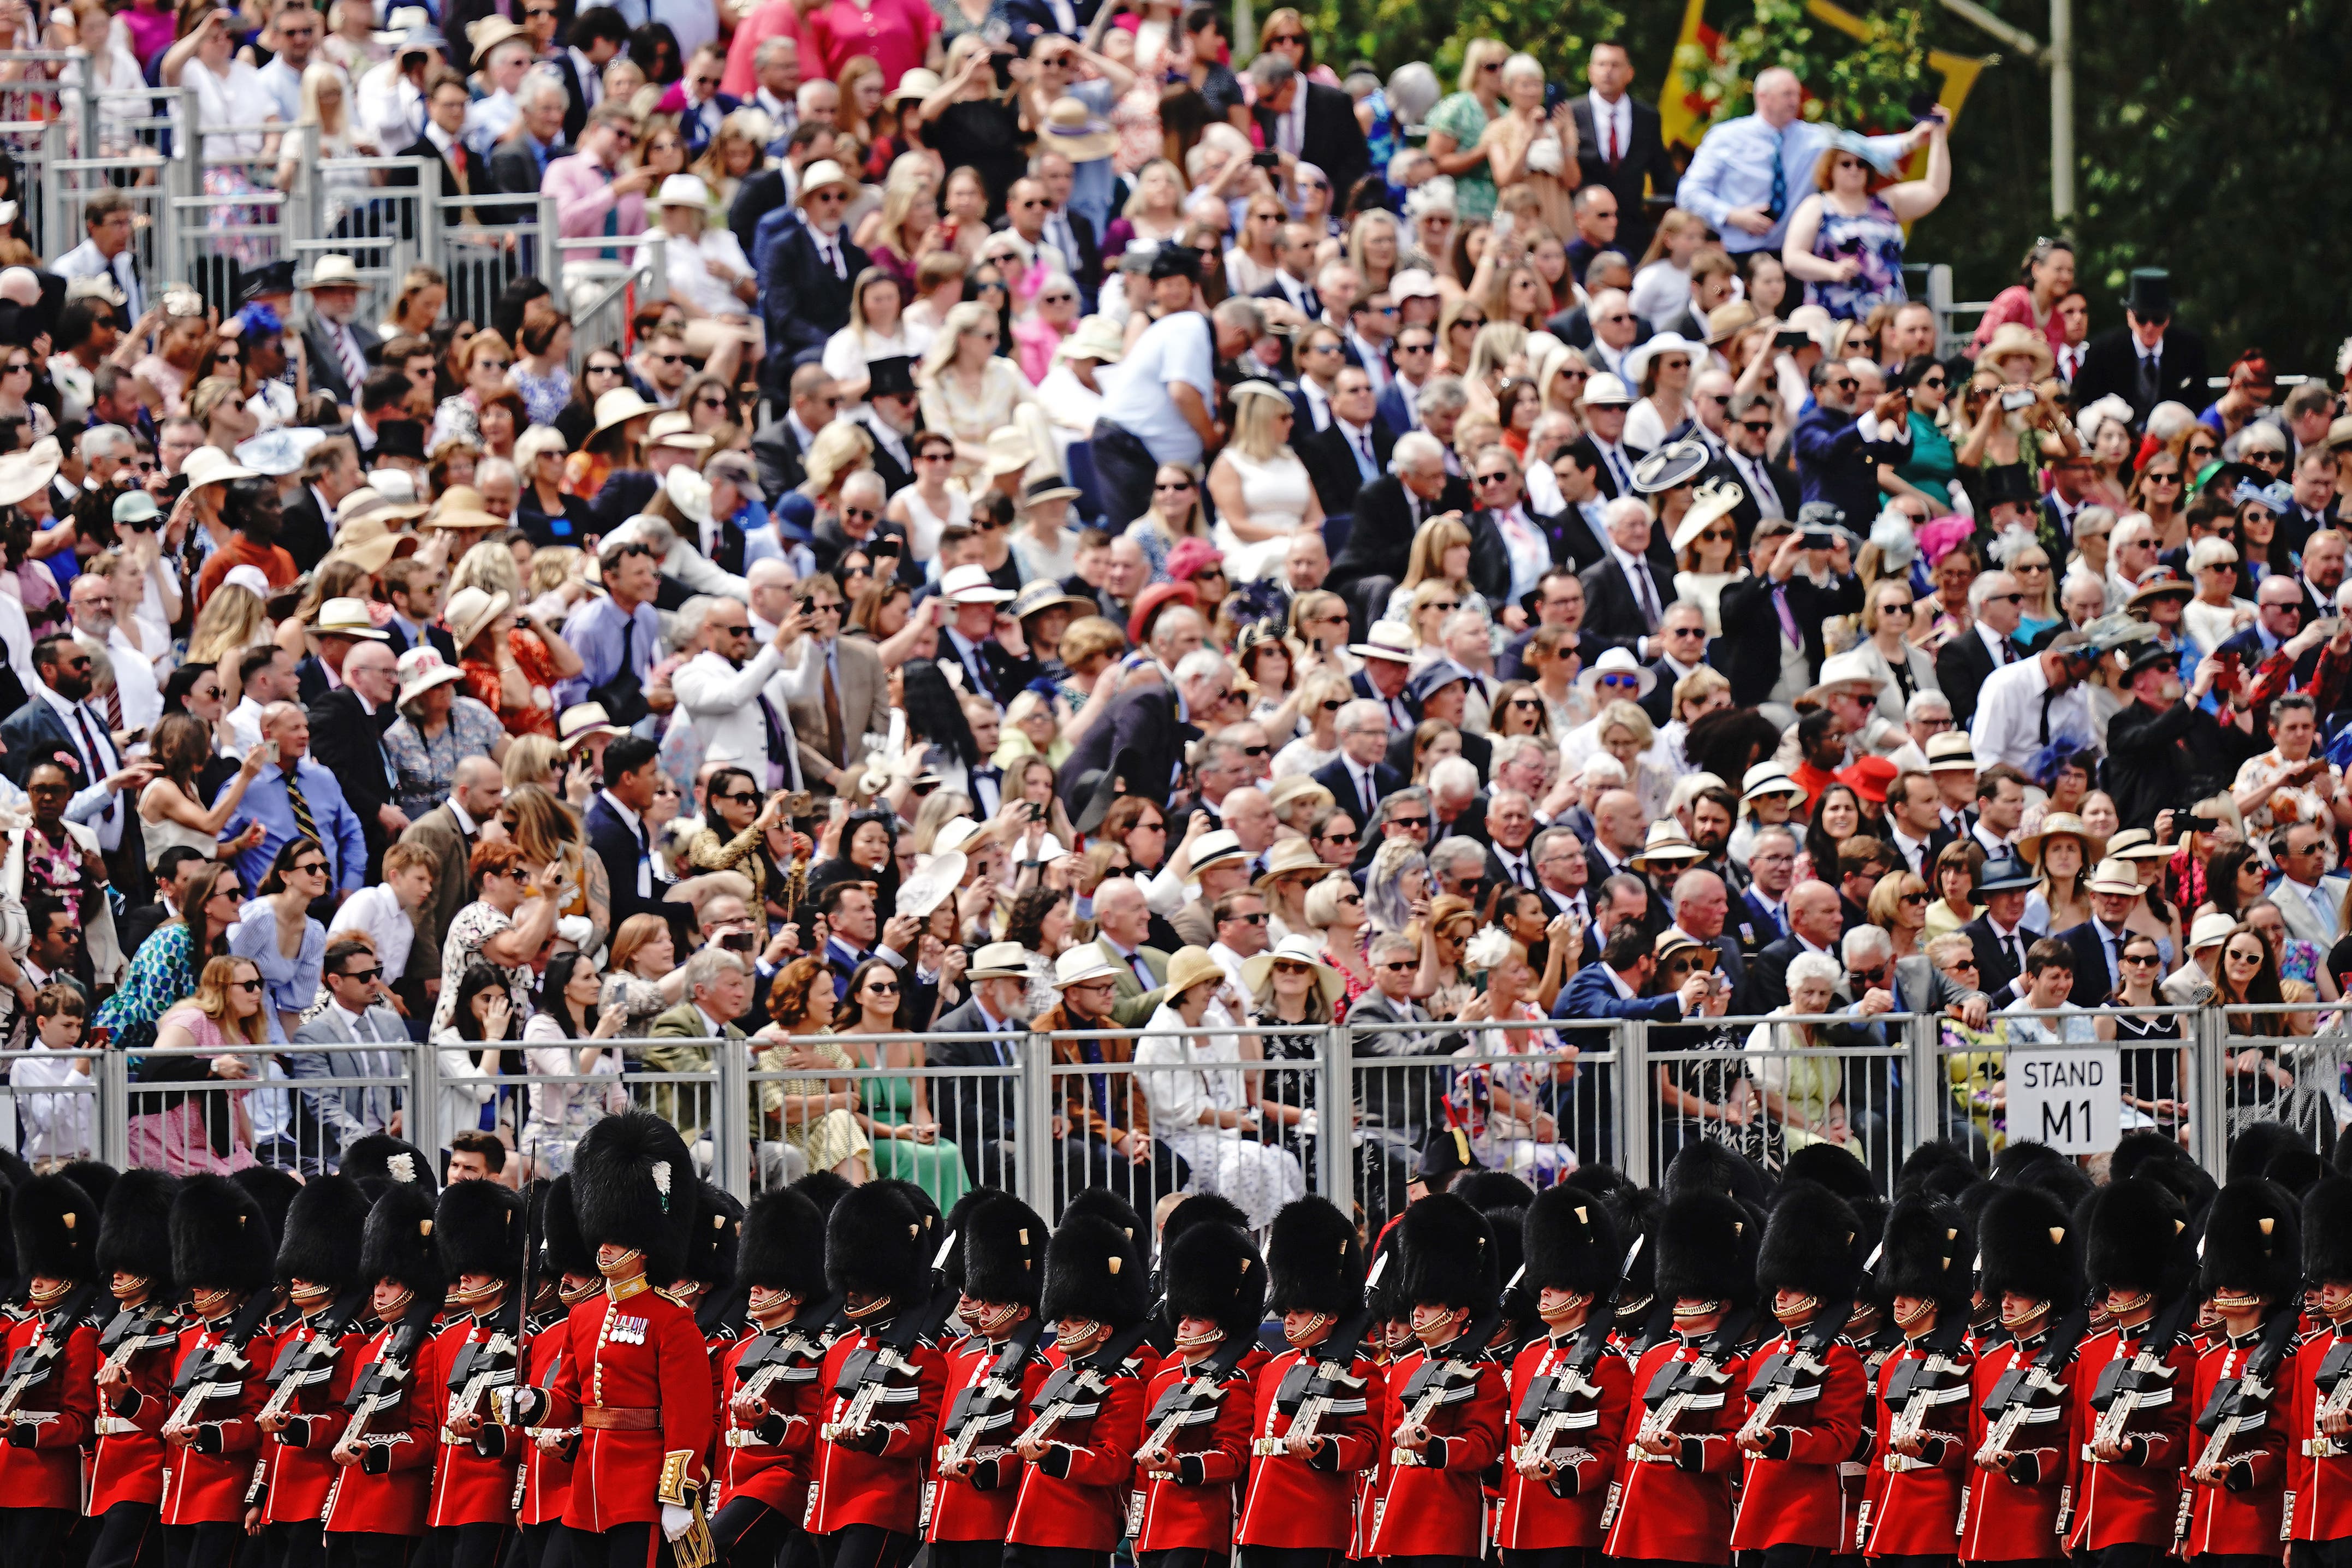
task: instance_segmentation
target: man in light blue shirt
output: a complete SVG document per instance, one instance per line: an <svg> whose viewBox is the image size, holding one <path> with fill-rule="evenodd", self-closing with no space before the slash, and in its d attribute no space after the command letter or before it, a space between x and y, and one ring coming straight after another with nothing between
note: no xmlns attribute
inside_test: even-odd
<svg viewBox="0 0 2352 1568"><path fill-rule="evenodd" d="M606 548L599 563L605 595L583 601L565 620L562 637L583 661L582 673L557 687L558 706L562 707L588 700L593 691L621 675L625 659L629 671L643 679L659 654L660 622L653 602L658 588L658 573L651 549L633 541ZM656 694L647 693L650 706Z"/></svg>
<svg viewBox="0 0 2352 1568"><path fill-rule="evenodd" d="M1734 255L1781 248L1790 212L1815 189L1814 174L1820 156L1841 133L1835 127L1801 120L1802 90L1794 72L1776 67L1759 75L1753 88L1755 113L1719 123L1705 134L1676 191L1676 205L1701 216L1722 235L1727 251ZM1907 154L1925 139L1925 131L1866 139L1872 150L1891 161Z"/></svg>

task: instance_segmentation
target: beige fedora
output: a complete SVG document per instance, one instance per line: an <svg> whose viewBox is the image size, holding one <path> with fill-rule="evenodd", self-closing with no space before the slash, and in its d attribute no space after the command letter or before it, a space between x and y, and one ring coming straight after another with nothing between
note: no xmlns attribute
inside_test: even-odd
<svg viewBox="0 0 2352 1568"><path fill-rule="evenodd" d="M493 594L479 587L469 585L452 595L445 606L443 618L456 647L462 652L513 605L511 596L503 591Z"/></svg>
<svg viewBox="0 0 2352 1568"><path fill-rule="evenodd" d="M335 597L323 602L310 630L316 636L339 636L371 641L388 641L388 634L373 626L366 603L357 597Z"/></svg>

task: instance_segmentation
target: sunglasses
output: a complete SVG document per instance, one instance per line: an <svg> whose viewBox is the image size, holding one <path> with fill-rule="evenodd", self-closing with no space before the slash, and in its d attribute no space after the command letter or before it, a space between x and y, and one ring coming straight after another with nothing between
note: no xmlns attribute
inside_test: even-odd
<svg viewBox="0 0 2352 1568"><path fill-rule="evenodd" d="M1265 912L1262 911L1255 914L1239 915L1229 917L1243 923L1260 925L1266 923L1269 917Z"/></svg>
<svg viewBox="0 0 2352 1568"><path fill-rule="evenodd" d="M896 982L877 979L868 982L866 987L867 994L895 994L900 989Z"/></svg>
<svg viewBox="0 0 2352 1568"><path fill-rule="evenodd" d="M229 989L239 992L250 994L259 994L264 988L263 983L257 979L251 981L237 981L230 983Z"/></svg>
<svg viewBox="0 0 2352 1568"><path fill-rule="evenodd" d="M1327 700L1321 705L1321 710L1328 712L1335 712L1346 705L1343 700Z"/></svg>
<svg viewBox="0 0 2352 1568"><path fill-rule="evenodd" d="M2120 961L2124 963L2137 965L2153 965L2160 963L2159 954L2149 952L2147 953L2128 953L2123 954Z"/></svg>
<svg viewBox="0 0 2352 1568"><path fill-rule="evenodd" d="M878 520L880 513L873 509L852 507L844 507L840 514L845 519L871 521Z"/></svg>
<svg viewBox="0 0 2352 1568"><path fill-rule="evenodd" d="M1427 816L1411 818L1402 818L1392 817L1388 819L1388 826L1412 830L1418 829L1426 830L1431 820Z"/></svg>
<svg viewBox="0 0 2352 1568"><path fill-rule="evenodd" d="M1510 700L1506 705L1511 708L1533 710L1542 708L1541 700L1527 697L1517 697Z"/></svg>
<svg viewBox="0 0 2352 1568"><path fill-rule="evenodd" d="M664 354L648 354L647 358L654 363L665 364L674 364L682 363L685 357L682 353L672 353Z"/></svg>
<svg viewBox="0 0 2352 1568"><path fill-rule="evenodd" d="M1192 490L1195 486L1189 479L1176 482L1156 483L1153 487L1154 493L1180 493Z"/></svg>
<svg viewBox="0 0 2352 1568"><path fill-rule="evenodd" d="M1772 428L1772 423L1768 420L1759 422L1744 420L1738 422L1738 427L1745 431L1760 436L1769 434Z"/></svg>
<svg viewBox="0 0 2352 1568"><path fill-rule="evenodd" d="M1354 829L1342 832L1328 833L1321 837L1319 841L1333 844L1347 844L1360 841L1360 836Z"/></svg>
<svg viewBox="0 0 2352 1568"><path fill-rule="evenodd" d="M2238 963L2254 964L2258 964L2262 962L2263 956L2262 952L2247 953L2232 948L2225 951L2226 958Z"/></svg>
<svg viewBox="0 0 2352 1568"><path fill-rule="evenodd" d="M381 966L377 966L357 971L345 971L341 977L351 981L362 982L371 982L378 978L383 973Z"/></svg>
<svg viewBox="0 0 2352 1568"><path fill-rule="evenodd" d="M1635 689L1640 684L1638 675L1611 674L1598 678L1597 684L1605 688Z"/></svg>
<svg viewBox="0 0 2352 1568"><path fill-rule="evenodd" d="M758 798L757 794L747 792L737 792L713 797L720 804L736 805L745 805L756 802Z"/></svg>

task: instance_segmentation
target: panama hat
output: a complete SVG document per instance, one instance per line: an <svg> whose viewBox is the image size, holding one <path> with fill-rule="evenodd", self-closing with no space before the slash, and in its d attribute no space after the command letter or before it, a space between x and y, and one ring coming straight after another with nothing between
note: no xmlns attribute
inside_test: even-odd
<svg viewBox="0 0 2352 1568"><path fill-rule="evenodd" d="M2119 832L2107 841L2104 858L2110 860L2137 861L2146 859L2168 860L2174 853L2173 847L2158 843L2149 830L2143 828L2128 828Z"/></svg>
<svg viewBox="0 0 2352 1568"><path fill-rule="evenodd" d="M1415 651L1412 644L1412 633L1399 622L1376 621L1369 630L1365 643L1349 646L1348 651L1362 658L1374 658L1410 664Z"/></svg>
<svg viewBox="0 0 2352 1568"><path fill-rule="evenodd" d="M889 96L889 101L895 103L912 99L919 102L939 91L944 84L938 73L928 68L918 67L906 72Z"/></svg>
<svg viewBox="0 0 2352 1568"><path fill-rule="evenodd" d="M1041 152L1057 152L1076 164L1108 158L1117 148L1118 133L1106 122L1096 120L1087 103L1074 96L1066 95L1055 98L1049 105L1037 150Z"/></svg>
<svg viewBox="0 0 2352 1568"><path fill-rule="evenodd" d="M2091 892L2120 896L2138 897L2142 890L2137 876L2129 861L2118 858L2107 858L2099 862L2089 884Z"/></svg>
<svg viewBox="0 0 2352 1568"><path fill-rule="evenodd" d="M612 723L607 711L601 702L588 701L567 707L558 720L559 742L567 750L583 741L600 734L614 738L625 736L629 731Z"/></svg>
<svg viewBox="0 0 2352 1568"><path fill-rule="evenodd" d="M388 641L388 634L373 626L366 603L358 597L331 597L322 604L310 629L314 635L344 637L371 641Z"/></svg>
<svg viewBox="0 0 2352 1568"><path fill-rule="evenodd" d="M1582 402L1588 406L1630 406L1635 400L1623 380L1616 375L1604 372L1594 375L1589 380Z"/></svg>
<svg viewBox="0 0 2352 1568"><path fill-rule="evenodd" d="M2022 354L2032 360L2034 366L2032 374L2035 379L2048 377L2054 368L2054 356L2044 335L2041 331L2024 323L2012 321L2004 323L1995 330L1983 350L1976 356L1976 365L1981 369L1997 371L2002 360Z"/></svg>
<svg viewBox="0 0 2352 1568"><path fill-rule="evenodd" d="M994 586L987 567L977 563L970 563L951 569L940 579L939 595L951 605L1007 603L1018 597L1014 593Z"/></svg>
<svg viewBox="0 0 2352 1568"><path fill-rule="evenodd" d="M1186 944L1169 958L1164 984L1167 1001L1171 1005L1184 993L1204 983L1224 984L1227 974L1222 964L1203 948Z"/></svg>
<svg viewBox="0 0 2352 1568"><path fill-rule="evenodd" d="M1776 762L1765 761L1751 765L1743 776L1742 801L1751 801L1769 795L1782 795L1793 799L1804 799L1809 792L1791 776L1785 765Z"/></svg>
<svg viewBox="0 0 2352 1568"><path fill-rule="evenodd" d="M591 437L643 415L659 413L657 406L645 399L633 388L620 387L601 395L594 405L595 423L590 433Z"/></svg>
<svg viewBox="0 0 2352 1568"><path fill-rule="evenodd" d="M362 282L356 264L347 255L330 253L320 257L314 264L310 280L301 286L306 290L331 288L359 288Z"/></svg>
<svg viewBox="0 0 2352 1568"><path fill-rule="evenodd" d="M1016 426L1003 425L992 431L986 438L982 468L986 476L992 479L1008 473L1022 473L1035 458L1035 452L1027 436Z"/></svg>
<svg viewBox="0 0 2352 1568"><path fill-rule="evenodd" d="M507 521L488 511L486 501L478 490L469 485L451 486L443 493L422 526L426 528L457 531L498 529L507 527Z"/></svg>
<svg viewBox="0 0 2352 1568"><path fill-rule="evenodd" d="M1124 354L1123 335L1118 324L1107 317L1097 315L1084 318L1073 331L1056 346L1056 356L1063 360L1092 360L1104 363L1118 363Z"/></svg>
<svg viewBox="0 0 2352 1568"><path fill-rule="evenodd" d="M1000 978L1026 980L1028 973L1026 963L1027 951L1019 942L999 942L985 944L974 951L965 973L966 981L973 981Z"/></svg>
<svg viewBox="0 0 2352 1568"><path fill-rule="evenodd" d="M707 210L709 204L709 188L699 177L691 174L681 173L665 176L653 204L661 207L680 206Z"/></svg>
<svg viewBox="0 0 2352 1568"><path fill-rule="evenodd" d="M1345 987L1345 977L1330 964L1322 948L1311 938L1295 935L1286 937L1274 948L1247 959L1243 965L1243 984L1253 995L1266 990L1276 963L1287 963L1305 965L1314 976L1326 1004L1336 1003Z"/></svg>
<svg viewBox="0 0 2352 1568"><path fill-rule="evenodd" d="M1278 816L1303 797L1314 797L1318 803L1318 809L1328 809L1336 805L1336 798L1328 788L1304 773L1293 773L1276 782L1268 792L1269 802Z"/></svg>
<svg viewBox="0 0 2352 1568"><path fill-rule="evenodd" d="M1059 582L1049 579L1039 579L1025 584L1013 600L1012 614L1016 620L1025 620L1031 616L1056 607L1067 608L1077 614L1092 614L1098 608L1094 602L1065 593Z"/></svg>
<svg viewBox="0 0 2352 1568"><path fill-rule="evenodd" d="M1977 770L1970 736L1966 731L1951 731L1930 736L1925 748L1929 773L1968 770L1972 775Z"/></svg>
<svg viewBox="0 0 2352 1568"><path fill-rule="evenodd" d="M1056 962L1053 984L1057 991L1073 985L1104 978L1116 978L1125 971L1108 962L1097 943L1088 942L1064 952Z"/></svg>
<svg viewBox="0 0 2352 1568"><path fill-rule="evenodd" d="M1692 841L1677 821L1670 818L1651 821L1642 851L1630 858L1630 864L1642 868L1664 868L1706 858L1705 853Z"/></svg>
<svg viewBox="0 0 2352 1568"><path fill-rule="evenodd" d="M1651 364L1661 354L1680 353L1691 359L1695 369L1707 360L1707 345L1684 338L1678 331L1668 331L1653 336L1629 352L1622 359L1623 379L1637 387L1644 378Z"/></svg>
<svg viewBox="0 0 2352 1568"><path fill-rule="evenodd" d="M2192 953L2223 943L2236 928L2237 917L2216 911L2198 916L2192 924L2188 947Z"/></svg>
<svg viewBox="0 0 2352 1568"><path fill-rule="evenodd" d="M2052 812L2043 817L2036 832L2020 837L2012 846L2018 857L2039 870L2042 846L2048 838L2057 836L2072 836L2084 842L2086 864L2097 864L2104 857L2107 840L2089 831L2079 816L2064 812Z"/></svg>
<svg viewBox="0 0 2352 1568"><path fill-rule="evenodd" d="M839 162L832 159L823 159L810 164L803 174L797 200L803 205L819 189L835 185L854 187L855 184Z"/></svg>
<svg viewBox="0 0 2352 1568"><path fill-rule="evenodd" d="M494 594L477 586L468 585L451 595L444 609L444 620L457 647L461 649L467 647L491 625L512 606L512 596L502 591Z"/></svg>
<svg viewBox="0 0 2352 1568"><path fill-rule="evenodd" d="M1603 651L1600 658L1579 677L1579 688L1589 701L1598 701L1598 682L1603 675L1634 675L1639 679L1633 700L1651 695L1657 683L1656 673L1641 664L1631 650L1623 647L1612 647Z"/></svg>
<svg viewBox="0 0 2352 1568"><path fill-rule="evenodd" d="M1247 858L1248 852L1243 847L1237 836L1229 829L1221 828L1205 833L1194 844L1186 881L1197 881L1199 873L1208 867L1236 858Z"/></svg>
<svg viewBox="0 0 2352 1568"><path fill-rule="evenodd" d="M1286 839L1277 845L1268 857L1266 868L1253 885L1263 893L1285 877L1311 872L1319 878L1334 869L1302 838Z"/></svg>

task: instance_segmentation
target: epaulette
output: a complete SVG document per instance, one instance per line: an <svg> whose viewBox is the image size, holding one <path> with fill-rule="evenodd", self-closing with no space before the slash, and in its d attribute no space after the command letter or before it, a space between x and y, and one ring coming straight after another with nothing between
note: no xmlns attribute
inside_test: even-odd
<svg viewBox="0 0 2352 1568"><path fill-rule="evenodd" d="M675 1286L652 1288L652 1293L660 1296L683 1309L691 1310L688 1295L681 1295Z"/></svg>

